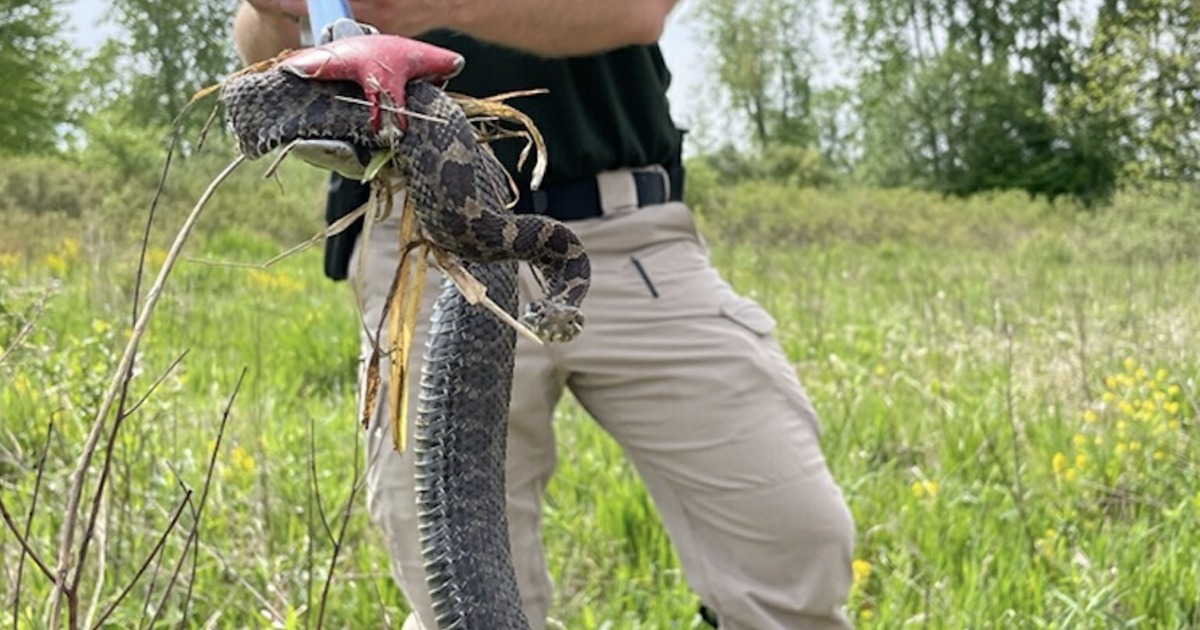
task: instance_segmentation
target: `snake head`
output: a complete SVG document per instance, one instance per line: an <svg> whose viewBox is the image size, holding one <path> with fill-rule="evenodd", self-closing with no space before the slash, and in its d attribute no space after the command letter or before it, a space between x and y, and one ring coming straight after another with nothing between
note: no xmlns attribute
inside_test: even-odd
<svg viewBox="0 0 1200 630"><path fill-rule="evenodd" d="M401 36L373 34L342 36L334 31L333 41L297 52L282 60L279 67L303 78L321 81L352 81L363 88L371 109L371 126L378 133L387 133L391 127L395 135L407 130L407 120L403 112L406 99L406 86L410 81L421 80L440 85L459 73L465 65L464 56L443 48ZM393 115L385 119L382 113L386 108Z"/></svg>

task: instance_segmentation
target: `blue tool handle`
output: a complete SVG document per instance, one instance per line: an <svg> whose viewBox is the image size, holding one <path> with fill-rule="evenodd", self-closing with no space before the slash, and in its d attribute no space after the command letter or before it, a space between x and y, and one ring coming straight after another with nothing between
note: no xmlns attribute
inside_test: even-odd
<svg viewBox="0 0 1200 630"><path fill-rule="evenodd" d="M347 0L306 0L308 12L308 23L310 30L311 41L317 43L321 41L322 30L340 18L353 19L353 15Z"/></svg>

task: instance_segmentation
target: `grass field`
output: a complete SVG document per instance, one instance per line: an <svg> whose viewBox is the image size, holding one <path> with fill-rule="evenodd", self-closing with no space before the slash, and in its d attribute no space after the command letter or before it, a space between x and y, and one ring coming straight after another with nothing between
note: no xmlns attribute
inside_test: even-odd
<svg viewBox="0 0 1200 630"><path fill-rule="evenodd" d="M1009 196L958 202L906 191L811 191L745 184L730 190L703 190L696 202L719 265L736 287L764 303L780 320L779 335L824 419L826 454L855 514L859 532L850 612L861 628L1200 628L1200 452L1196 401L1200 332L1200 204L1192 197L1125 196L1111 209L1088 214ZM359 495L348 502L360 463L353 409L358 330L348 288L322 279L319 252L307 252L265 271L186 263L177 269L141 350L126 407L132 410L111 443L112 465L74 604L79 627L94 625L128 585L134 585L105 623L108 627L315 628L323 606L324 628L389 627L405 610ZM27 539L48 565L55 565L72 476L130 325L137 251L103 235L95 216L52 222L9 212L3 224L28 230L0 238L0 496L20 529L34 513ZM549 552L559 593L552 615L564 628L696 628L695 604L649 502L615 445L567 400L559 418L562 460L546 509ZM0 526L0 627L47 628L50 583L26 556L11 531ZM266 259L289 243L233 230L237 221L218 211L188 252L191 257L252 262ZM162 263L164 236L178 215L167 214L147 257L152 268ZM86 522L100 469L97 456L81 507ZM220 444L216 443L225 407L244 374Z"/></svg>

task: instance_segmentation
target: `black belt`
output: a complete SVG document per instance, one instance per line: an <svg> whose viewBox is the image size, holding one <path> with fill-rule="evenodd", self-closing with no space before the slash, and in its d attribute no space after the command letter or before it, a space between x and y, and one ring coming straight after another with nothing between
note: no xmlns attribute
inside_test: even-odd
<svg viewBox="0 0 1200 630"><path fill-rule="evenodd" d="M523 192L515 208L516 212L542 214L564 221L599 218L603 213L598 186L594 177L589 179L558 183L532 193ZM638 207L642 207L683 200L684 168L677 162L665 167L667 178L659 171L633 171ZM328 190L327 217L329 224L368 202L370 191L369 185L344 178L334 173ZM348 278L350 258L357 238L364 224L361 218L342 232L327 239L325 253L325 271L328 278L342 280Z"/></svg>
<svg viewBox="0 0 1200 630"><path fill-rule="evenodd" d="M581 220L602 217L603 211L598 184L595 178L555 183L532 192L523 191L513 210L519 214L541 214L563 221ZM675 201L681 201L683 197L684 169L682 165L664 166L667 175L655 170L631 171L637 194L638 208Z"/></svg>

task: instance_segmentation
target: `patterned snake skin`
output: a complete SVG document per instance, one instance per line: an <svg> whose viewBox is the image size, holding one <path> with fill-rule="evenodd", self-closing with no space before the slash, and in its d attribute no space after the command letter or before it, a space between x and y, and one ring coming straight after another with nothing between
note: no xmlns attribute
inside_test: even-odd
<svg viewBox="0 0 1200 630"><path fill-rule="evenodd" d="M511 390L515 331L479 306L470 305L454 286L446 282L435 306L422 372L414 445L417 467L418 510L426 572L440 630L524 630L530 627L521 609L509 548L504 476L508 404ZM530 261L543 275L547 297L530 305L523 319L546 341L567 341L580 331L583 321L578 308L587 291L590 274L589 262L577 237L562 224L541 216L512 215L503 206L510 194L506 175L488 148L480 144L458 105L441 91L425 83L409 84L407 108L449 123L410 116L409 128L397 146L396 166L412 198L425 238L464 261L467 270L487 286L490 298L510 312L517 310L516 260ZM362 99L362 90L354 83L308 81L277 69L233 78L222 91L228 119L246 157L256 158L296 138L343 139L357 145L360 153L385 146L369 126L367 108L332 98L337 94Z"/></svg>

